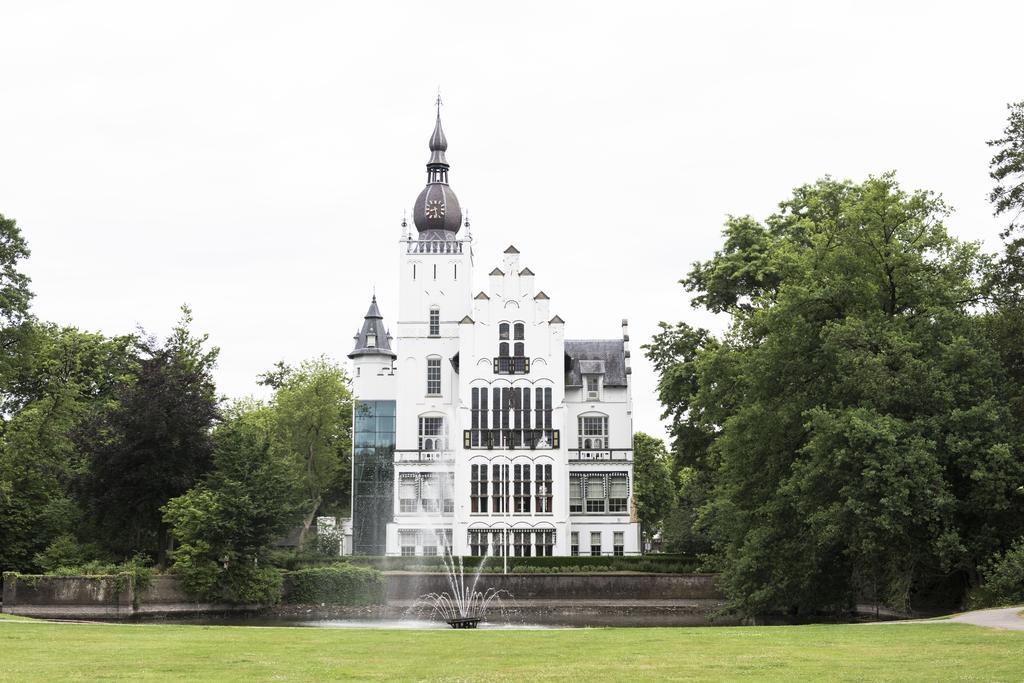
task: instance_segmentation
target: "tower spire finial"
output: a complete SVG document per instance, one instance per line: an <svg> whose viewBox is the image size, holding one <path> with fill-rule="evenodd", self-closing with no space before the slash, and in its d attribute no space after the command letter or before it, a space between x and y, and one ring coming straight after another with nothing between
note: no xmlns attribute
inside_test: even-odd
<svg viewBox="0 0 1024 683"><path fill-rule="evenodd" d="M439 119L440 113L440 108L443 103L441 96L441 90L439 85L437 91L436 103L437 111L437 115Z"/></svg>

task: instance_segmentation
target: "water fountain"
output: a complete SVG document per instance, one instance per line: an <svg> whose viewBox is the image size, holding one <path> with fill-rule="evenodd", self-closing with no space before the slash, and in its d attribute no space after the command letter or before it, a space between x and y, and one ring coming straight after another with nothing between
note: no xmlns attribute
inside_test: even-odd
<svg viewBox="0 0 1024 683"><path fill-rule="evenodd" d="M484 618L491 603L495 602L503 609L502 595L511 597L507 591L491 588L480 592L476 588L487 557L485 557L467 585L462 557L454 558L446 546L442 558L450 591L428 593L417 599L417 605L425 605L431 608L431 615L437 615L453 628L460 629L476 628Z"/></svg>

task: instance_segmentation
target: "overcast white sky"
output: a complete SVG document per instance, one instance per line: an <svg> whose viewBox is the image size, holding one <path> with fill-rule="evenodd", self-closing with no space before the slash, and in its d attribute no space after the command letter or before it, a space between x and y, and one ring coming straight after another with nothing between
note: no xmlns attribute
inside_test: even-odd
<svg viewBox="0 0 1024 683"><path fill-rule="evenodd" d="M987 140L1001 134L1008 102L1024 99L1023 2L750 3L441 2L3 2L0 6L0 212L18 221L34 252L28 264L38 317L110 334L131 332L137 324L163 336L186 301L194 308L196 327L222 348L217 386L228 397L260 392L254 377L280 359L292 362L325 353L344 360L374 287L388 322L396 313L398 222L423 186L435 91L441 85L453 188L472 218L479 288L507 245L514 243L567 324L567 337L616 337L622 317L631 320L637 428L663 435L652 370L639 351L661 320L720 325L691 307L678 279L717 248L725 214L768 215L793 187L826 174L856 179L894 169L906 188L933 188L957 209L949 224L953 234L997 248L1000 224L990 216Z"/></svg>

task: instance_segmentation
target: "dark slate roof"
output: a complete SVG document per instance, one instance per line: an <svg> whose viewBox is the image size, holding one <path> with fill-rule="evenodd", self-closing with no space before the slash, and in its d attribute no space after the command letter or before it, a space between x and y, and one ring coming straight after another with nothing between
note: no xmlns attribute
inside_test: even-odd
<svg viewBox="0 0 1024 683"><path fill-rule="evenodd" d="M521 270L519 274L521 276L531 276L536 275L527 267Z"/></svg>
<svg viewBox="0 0 1024 683"><path fill-rule="evenodd" d="M474 298L477 300L489 300L489 297L485 292L481 291Z"/></svg>
<svg viewBox="0 0 1024 683"><path fill-rule="evenodd" d="M460 324L473 324L474 322L472 318L468 315L467 315L462 319L460 320Z"/></svg>
<svg viewBox="0 0 1024 683"><path fill-rule="evenodd" d="M564 320L559 316L557 314L549 320L549 324L564 324Z"/></svg>
<svg viewBox="0 0 1024 683"><path fill-rule="evenodd" d="M391 350L390 343L391 338L384 326L382 316L377 305L375 296L373 296L370 306L364 318L363 326L355 336L355 347L347 357L351 358L368 355L383 355L396 358L396 354ZM372 347L367 346L367 335L372 333L376 335L376 346Z"/></svg>
<svg viewBox="0 0 1024 683"><path fill-rule="evenodd" d="M519 251L514 245L510 245L504 252L504 253L509 254L517 254L521 253Z"/></svg>
<svg viewBox="0 0 1024 683"><path fill-rule="evenodd" d="M548 295L545 292L541 291L533 298L536 300L545 300L549 299Z"/></svg>
<svg viewBox="0 0 1024 683"><path fill-rule="evenodd" d="M496 275L505 275L503 274L505 273L498 268L496 267L488 274L493 276Z"/></svg>
<svg viewBox="0 0 1024 683"><path fill-rule="evenodd" d="M627 386L624 346L622 339L612 339L610 340L565 340L565 352L567 359L567 368L565 383L567 387L579 387L583 385L582 372L597 372L603 369L603 386Z"/></svg>

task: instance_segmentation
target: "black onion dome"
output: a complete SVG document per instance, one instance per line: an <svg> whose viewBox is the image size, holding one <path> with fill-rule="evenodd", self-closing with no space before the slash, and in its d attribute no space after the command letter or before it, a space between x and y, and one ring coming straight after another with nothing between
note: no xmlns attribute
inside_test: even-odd
<svg viewBox="0 0 1024 683"><path fill-rule="evenodd" d="M424 188L416 199L414 206L414 222L418 231L422 233L429 231L447 231L455 234L460 230L462 214L457 197L447 184L431 183Z"/></svg>
<svg viewBox="0 0 1024 683"><path fill-rule="evenodd" d="M427 165L428 175L428 183L416 199L413 210L414 222L419 233L428 233L424 236L440 239L451 239L462 227L462 212L457 197L448 184L448 175L449 165L446 159L447 141L443 131L439 114L428 146L432 154Z"/></svg>

